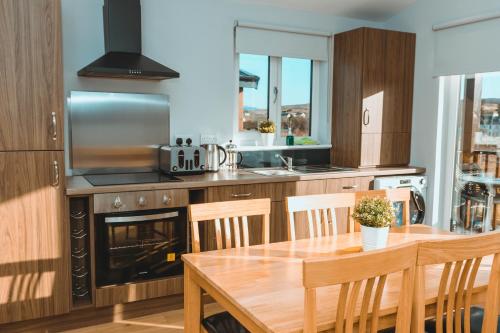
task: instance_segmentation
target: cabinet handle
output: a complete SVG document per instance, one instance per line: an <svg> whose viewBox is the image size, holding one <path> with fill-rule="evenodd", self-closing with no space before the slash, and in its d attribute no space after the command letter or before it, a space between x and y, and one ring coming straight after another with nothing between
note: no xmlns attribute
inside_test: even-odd
<svg viewBox="0 0 500 333"><path fill-rule="evenodd" d="M370 121L369 109L368 108L365 108L364 112L363 110L363 125L365 126L369 125Z"/></svg>
<svg viewBox="0 0 500 333"><path fill-rule="evenodd" d="M252 196L252 193L245 193L241 194L232 194L231 196L234 198L241 198L248 197Z"/></svg>
<svg viewBox="0 0 500 333"><path fill-rule="evenodd" d="M172 199L168 196L165 193L162 198L162 202L164 205L168 205L170 203Z"/></svg>
<svg viewBox="0 0 500 333"><path fill-rule="evenodd" d="M51 114L51 118L52 136L52 140L55 141L57 140L57 119L56 114L57 113L53 112Z"/></svg>
<svg viewBox="0 0 500 333"><path fill-rule="evenodd" d="M343 186L342 189L346 190L350 190L358 188L358 185L350 185L348 186Z"/></svg>
<svg viewBox="0 0 500 333"><path fill-rule="evenodd" d="M59 170L59 166L57 161L53 161L53 177L52 186L54 187L58 187L59 185L60 179Z"/></svg>
<svg viewBox="0 0 500 333"><path fill-rule="evenodd" d="M138 200L138 205L141 207L145 207L147 205L147 201L145 197L144 196L140 196Z"/></svg>

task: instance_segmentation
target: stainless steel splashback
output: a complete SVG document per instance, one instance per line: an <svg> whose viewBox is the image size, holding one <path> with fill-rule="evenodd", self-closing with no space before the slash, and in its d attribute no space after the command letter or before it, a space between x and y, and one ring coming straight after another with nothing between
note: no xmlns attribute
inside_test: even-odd
<svg viewBox="0 0 500 333"><path fill-rule="evenodd" d="M167 96L163 95L72 91L68 99L71 153L70 157L73 174L86 174L128 172L152 171L158 169L159 146L169 144L170 106Z"/></svg>

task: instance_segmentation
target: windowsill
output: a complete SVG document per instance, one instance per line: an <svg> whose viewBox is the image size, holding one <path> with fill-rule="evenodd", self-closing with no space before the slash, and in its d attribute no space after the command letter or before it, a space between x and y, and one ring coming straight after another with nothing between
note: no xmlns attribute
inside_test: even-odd
<svg viewBox="0 0 500 333"><path fill-rule="evenodd" d="M251 151L261 151L284 150L302 150L325 149L329 149L333 146L330 144L320 144L318 145L300 145L288 146L284 145L264 146L240 146L238 147L238 151L246 152Z"/></svg>

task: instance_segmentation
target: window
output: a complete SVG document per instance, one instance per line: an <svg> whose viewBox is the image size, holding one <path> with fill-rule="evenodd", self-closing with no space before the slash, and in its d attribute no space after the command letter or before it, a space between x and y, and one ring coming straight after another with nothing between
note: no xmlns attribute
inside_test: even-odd
<svg viewBox="0 0 500 333"><path fill-rule="evenodd" d="M312 86L312 67L313 63L311 60L291 58L282 58L281 83L281 136L287 136L289 124L292 128L294 136L309 136L311 133L311 108Z"/></svg>
<svg viewBox="0 0 500 333"><path fill-rule="evenodd" d="M242 54L240 55L239 88L239 131L257 130L259 122L269 119L269 64L270 58L266 56Z"/></svg>
<svg viewBox="0 0 500 333"><path fill-rule="evenodd" d="M319 62L308 59L304 59L281 57L272 57L257 55L239 54L239 89L238 128L240 132L247 132L257 130L259 122L269 119L275 122L279 131L278 140L283 141L287 134L290 125L295 136L300 137L312 135L313 96L315 96L313 90L318 88L313 83L314 73L318 71L314 66L319 67Z"/></svg>
<svg viewBox="0 0 500 333"><path fill-rule="evenodd" d="M452 228L463 233L472 233L483 232L498 229L500 225L499 206L495 199L499 192L497 184L500 174L500 161L498 154L500 147L500 72L462 76L458 107L458 114L455 153L454 182L451 217L452 221Z"/></svg>

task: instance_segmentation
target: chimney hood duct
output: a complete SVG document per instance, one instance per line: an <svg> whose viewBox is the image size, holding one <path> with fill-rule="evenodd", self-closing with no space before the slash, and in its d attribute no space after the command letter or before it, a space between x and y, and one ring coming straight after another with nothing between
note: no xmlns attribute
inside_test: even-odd
<svg viewBox="0 0 500 333"><path fill-rule="evenodd" d="M105 55L78 71L78 76L89 77L120 78L154 80L161 80L173 78L179 78L179 73L143 55L142 54L141 25L141 7L140 0L105 0L103 10L104 25Z"/></svg>

